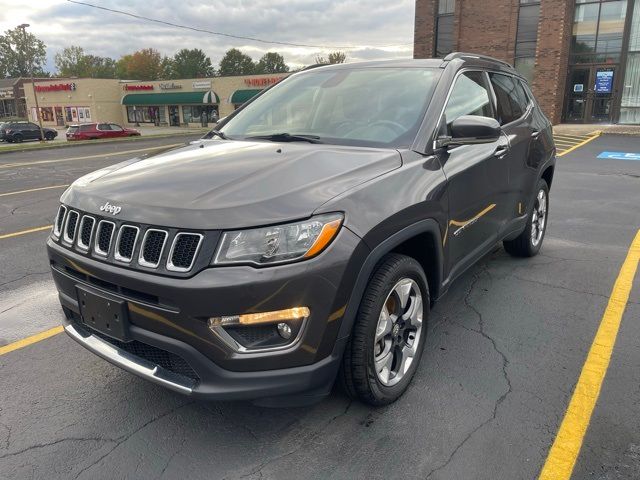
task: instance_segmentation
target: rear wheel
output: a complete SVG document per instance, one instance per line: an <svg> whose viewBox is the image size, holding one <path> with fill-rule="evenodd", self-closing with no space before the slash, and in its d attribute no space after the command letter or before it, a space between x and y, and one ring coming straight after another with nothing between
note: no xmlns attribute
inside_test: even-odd
<svg viewBox="0 0 640 480"><path fill-rule="evenodd" d="M404 255L390 254L379 264L368 285L360 306L350 341L347 345L340 374L340 381L348 394L374 406L386 405L393 402L405 392L420 362L424 343L429 305L429 292L424 272L418 261Z"/></svg>
<svg viewBox="0 0 640 480"><path fill-rule="evenodd" d="M538 254L543 242L546 231L549 205L549 191L547 183L544 179L540 179L536 189L536 194L531 211L528 217L526 226L524 230L518 237L513 240L503 242L505 250L511 255L519 257L532 257Z"/></svg>
<svg viewBox="0 0 640 480"><path fill-rule="evenodd" d="M55 136L56 135L52 132L46 132L44 136L47 141L51 141L54 140Z"/></svg>

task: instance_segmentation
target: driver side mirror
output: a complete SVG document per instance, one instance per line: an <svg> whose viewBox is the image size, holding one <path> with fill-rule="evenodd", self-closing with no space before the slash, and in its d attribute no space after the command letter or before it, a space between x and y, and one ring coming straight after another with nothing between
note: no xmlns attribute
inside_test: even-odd
<svg viewBox="0 0 640 480"><path fill-rule="evenodd" d="M496 119L482 116L462 116L455 119L451 125L451 136L439 136L436 142L436 148L474 144L481 144L492 143L498 140L502 132L499 122Z"/></svg>

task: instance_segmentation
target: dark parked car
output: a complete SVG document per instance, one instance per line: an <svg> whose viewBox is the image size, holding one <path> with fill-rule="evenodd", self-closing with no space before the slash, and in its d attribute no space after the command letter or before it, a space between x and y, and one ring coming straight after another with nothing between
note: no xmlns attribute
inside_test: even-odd
<svg viewBox="0 0 640 480"><path fill-rule="evenodd" d="M22 122L9 122L0 124L0 139L10 143L18 143L30 140L41 140L40 126L34 123L24 121ZM56 129L43 127L44 139L50 141L55 139L58 134Z"/></svg>
<svg viewBox="0 0 640 480"><path fill-rule="evenodd" d="M66 137L68 141L81 140L91 140L107 138L129 137L136 136L140 136L140 132L136 129L126 128L114 123L85 123L87 124L70 125L66 132Z"/></svg>
<svg viewBox="0 0 640 480"><path fill-rule="evenodd" d="M555 160L551 126L537 104L526 81L509 65L486 57L457 53L440 60L407 60L326 66L295 73L228 116L208 138L187 146L110 166L79 179L63 194L47 250L64 312L66 333L89 350L128 371L176 391L204 399L253 399L262 404L281 405L314 401L328 394L337 377L349 394L373 405L389 404L404 392L420 363L431 306L460 275L501 241L512 256L536 256L544 240Z"/></svg>

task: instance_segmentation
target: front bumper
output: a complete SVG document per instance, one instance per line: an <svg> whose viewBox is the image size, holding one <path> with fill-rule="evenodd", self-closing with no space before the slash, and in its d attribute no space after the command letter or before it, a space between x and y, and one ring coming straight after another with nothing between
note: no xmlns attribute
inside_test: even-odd
<svg viewBox="0 0 640 480"><path fill-rule="evenodd" d="M179 392L209 399L254 399L309 392L328 392L335 378L346 339L337 340L342 317L357 275L368 251L359 238L344 227L331 246L321 255L305 262L260 269L245 266L208 268L189 278L173 278L131 270L97 261L63 247L49 238L48 249L53 275L66 316L65 329L72 338L94 353L130 372ZM305 305L312 311L298 341L289 348L275 351L243 353L233 349L208 328L206 319L210 317L290 308L297 305ZM130 335L133 340L175 355L187 362L196 375L178 377L171 371L129 352L112 341L90 330L81 323L76 290L77 285L86 285L126 300L130 324Z"/></svg>

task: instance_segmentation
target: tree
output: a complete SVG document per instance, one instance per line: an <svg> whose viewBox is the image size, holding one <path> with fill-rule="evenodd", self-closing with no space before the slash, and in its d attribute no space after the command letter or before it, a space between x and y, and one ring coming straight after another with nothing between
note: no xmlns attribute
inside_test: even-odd
<svg viewBox="0 0 640 480"><path fill-rule="evenodd" d="M328 59L320 55L316 55L316 64L338 64L345 63L346 59L346 53L338 51L329 54Z"/></svg>
<svg viewBox="0 0 640 480"><path fill-rule="evenodd" d="M33 65L33 71L35 76L48 76L44 71L46 59L46 47L44 43L28 31L25 35L21 29L16 28L14 29L5 31L4 35L0 35L0 76L20 77L21 76L25 77L31 75L31 65Z"/></svg>
<svg viewBox="0 0 640 480"><path fill-rule="evenodd" d="M115 78L116 68L116 62L111 58L85 54L83 48L78 46L70 46L55 55L54 59L59 75L64 76L71 76L97 78Z"/></svg>
<svg viewBox="0 0 640 480"><path fill-rule="evenodd" d="M284 73L289 71L289 67L285 63L284 57L281 54L273 52L268 52L259 60L257 64L255 73L263 74L274 73Z"/></svg>
<svg viewBox="0 0 640 480"><path fill-rule="evenodd" d="M120 78L143 80L147 81L160 79L165 76L167 63L167 59L162 57L158 51L152 48L138 50L132 54L125 55L120 58L116 65L116 75Z"/></svg>
<svg viewBox="0 0 640 480"><path fill-rule="evenodd" d="M214 70L210 58L201 50L196 48L194 49L182 49L176 53L171 61L170 70L170 76L173 78L202 78L214 76Z"/></svg>
<svg viewBox="0 0 640 480"><path fill-rule="evenodd" d="M253 61L252 58L247 55L242 53L240 50L233 48L226 52L219 65L218 74L222 76L245 75L254 74L256 71L256 65Z"/></svg>

